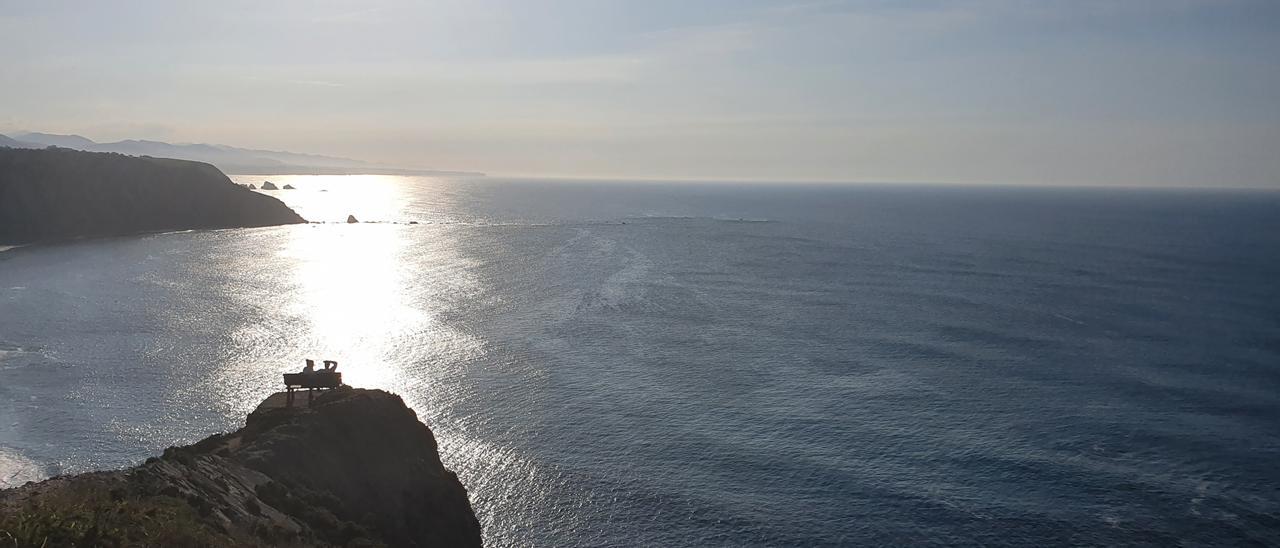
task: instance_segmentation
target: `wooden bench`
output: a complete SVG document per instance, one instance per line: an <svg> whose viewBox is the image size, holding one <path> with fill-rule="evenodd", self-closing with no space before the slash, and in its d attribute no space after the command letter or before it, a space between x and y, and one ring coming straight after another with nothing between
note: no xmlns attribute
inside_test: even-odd
<svg viewBox="0 0 1280 548"><path fill-rule="evenodd" d="M315 390L332 389L342 386L342 374L336 371L322 370L308 372L290 373L283 374L287 395L286 399L288 407L293 405L294 389L307 389L308 397L308 405L310 405Z"/></svg>

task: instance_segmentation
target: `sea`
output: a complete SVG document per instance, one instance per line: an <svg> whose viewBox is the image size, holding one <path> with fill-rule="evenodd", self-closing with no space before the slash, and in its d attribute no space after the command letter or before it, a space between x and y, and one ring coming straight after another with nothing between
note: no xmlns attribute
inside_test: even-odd
<svg viewBox="0 0 1280 548"><path fill-rule="evenodd" d="M444 461L466 485L490 547L539 546L1189 545L1280 545L1280 192L1232 190L653 182L368 176L236 177L237 182L295 187L271 192L313 223L269 228L186 231L25 246L0 252L0 487L60 474L133 466L164 449L242 426L245 416L307 358L337 360L348 384L397 392L436 433Z"/></svg>

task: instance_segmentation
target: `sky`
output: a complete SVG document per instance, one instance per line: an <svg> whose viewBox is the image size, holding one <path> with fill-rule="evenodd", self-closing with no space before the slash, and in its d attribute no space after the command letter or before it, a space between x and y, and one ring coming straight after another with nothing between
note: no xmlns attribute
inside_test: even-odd
<svg viewBox="0 0 1280 548"><path fill-rule="evenodd" d="M1044 184L1280 186L1280 3L1273 0L982 0L932 1L590 0L132 1L128 2L0 0L0 134L33 131L80 134L99 141L138 138L329 154L409 167L474 170L503 175L686 179Z"/></svg>

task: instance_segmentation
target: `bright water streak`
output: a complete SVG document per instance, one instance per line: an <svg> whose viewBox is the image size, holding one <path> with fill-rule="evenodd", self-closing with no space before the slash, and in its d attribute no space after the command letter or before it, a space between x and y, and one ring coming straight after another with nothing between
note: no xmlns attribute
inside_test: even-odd
<svg viewBox="0 0 1280 548"><path fill-rule="evenodd" d="M738 187L445 180L357 177L271 177L298 190L271 192L320 225L164 234L20 248L0 253L0 482L19 483L38 475L129 465L170 446L231 428L306 357L338 359L350 384L397 391L437 433L445 459L470 489L490 546L607 545L1077 544L1280 541L1277 531L1280 437L1280 294L1280 202L1275 194L868 187ZM384 224L344 225L347 214Z"/></svg>

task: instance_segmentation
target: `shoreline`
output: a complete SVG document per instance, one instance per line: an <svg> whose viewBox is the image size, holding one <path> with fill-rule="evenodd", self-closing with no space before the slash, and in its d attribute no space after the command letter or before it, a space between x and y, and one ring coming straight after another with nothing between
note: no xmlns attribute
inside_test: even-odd
<svg viewBox="0 0 1280 548"><path fill-rule="evenodd" d="M50 478L46 469L37 462L23 455L13 448L5 446L0 446L0 491L19 487L31 482L39 482Z"/></svg>

